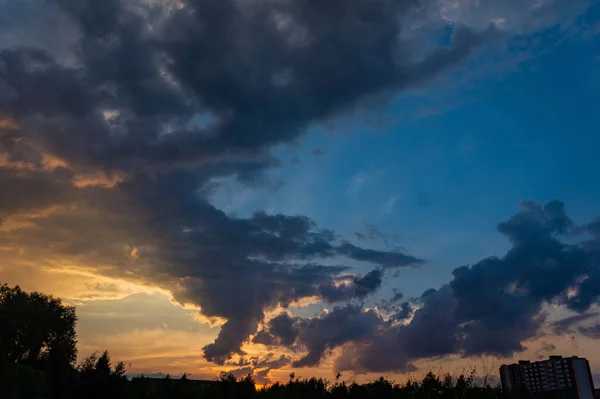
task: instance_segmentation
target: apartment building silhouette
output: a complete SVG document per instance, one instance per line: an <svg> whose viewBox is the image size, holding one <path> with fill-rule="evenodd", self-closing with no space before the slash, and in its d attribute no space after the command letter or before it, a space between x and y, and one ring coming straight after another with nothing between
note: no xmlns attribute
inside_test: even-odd
<svg viewBox="0 0 600 399"><path fill-rule="evenodd" d="M500 375L502 387L505 392L514 392L525 389L534 397L539 397L561 399L595 399L595 391L590 368L587 360L576 356L563 358L562 356L552 356L547 360L533 362L527 361L520 361L516 364L504 365L500 366Z"/></svg>

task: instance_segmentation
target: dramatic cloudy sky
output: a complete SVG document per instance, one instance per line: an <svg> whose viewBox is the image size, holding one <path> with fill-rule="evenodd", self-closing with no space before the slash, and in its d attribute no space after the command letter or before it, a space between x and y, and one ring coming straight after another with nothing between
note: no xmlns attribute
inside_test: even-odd
<svg viewBox="0 0 600 399"><path fill-rule="evenodd" d="M383 375L399 380L431 369L455 371L474 366L484 375L504 362L556 354L588 356L594 372L600 373L600 182L598 171L600 99L600 6L589 0L0 0L0 281L54 294L77 306L80 356L108 348L135 373L190 373L197 378L213 378L221 370L253 375L261 383L287 378L288 374L365 379Z"/></svg>

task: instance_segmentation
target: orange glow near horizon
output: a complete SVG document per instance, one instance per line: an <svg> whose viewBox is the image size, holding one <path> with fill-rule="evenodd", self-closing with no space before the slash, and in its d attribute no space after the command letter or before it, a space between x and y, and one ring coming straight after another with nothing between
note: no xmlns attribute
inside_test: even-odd
<svg viewBox="0 0 600 399"><path fill-rule="evenodd" d="M125 280L98 275L92 269L71 267L56 268L24 267L13 267L9 266L0 270L10 285L20 283L24 289L41 291L55 294L77 307L79 343L79 361L92 353L108 349L115 361L123 361L129 365L129 371L134 374L168 373L174 376L186 373L196 379L212 379L217 377L221 371L235 371L237 366L218 366L203 359L203 346L214 341L220 324L209 324L207 319L198 315L198 309L190 306L183 307L173 301L171 293L163 289L136 284ZM480 375L493 374L500 365L517 359L463 359L458 356L450 356L446 358L416 362L421 371L409 374L387 373L356 374L342 371L342 380L363 382L383 376L397 382L404 382L409 378L421 378L427 370L456 375L475 368ZM258 389L275 382L286 382L293 371L298 378L322 377L332 381L335 375L333 361L339 350L335 350L333 354L325 358L319 367L298 369L288 366L268 372L270 383L256 383ZM579 338L575 347L573 341L555 338L551 340L556 346L556 352L584 356L594 350L594 342L589 339ZM526 342L528 349L517 357L520 359L534 359L540 355L539 349L550 337L542 336ZM267 348L261 345L246 343L243 347L246 358L265 355ZM299 355L287 350L275 350L276 355L285 354L293 358ZM594 358L589 360L594 368L600 366Z"/></svg>

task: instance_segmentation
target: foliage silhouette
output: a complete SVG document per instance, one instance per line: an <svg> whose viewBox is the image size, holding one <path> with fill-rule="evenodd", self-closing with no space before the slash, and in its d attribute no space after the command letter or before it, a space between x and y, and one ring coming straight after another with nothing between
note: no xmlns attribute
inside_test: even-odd
<svg viewBox="0 0 600 399"><path fill-rule="evenodd" d="M63 305L59 299L38 292L26 293L18 286L13 287L3 284L0 289L0 389L8 396L38 395L37 390L49 391L52 397L63 397L73 377L73 364L77 356L75 327L76 321L75 308Z"/></svg>

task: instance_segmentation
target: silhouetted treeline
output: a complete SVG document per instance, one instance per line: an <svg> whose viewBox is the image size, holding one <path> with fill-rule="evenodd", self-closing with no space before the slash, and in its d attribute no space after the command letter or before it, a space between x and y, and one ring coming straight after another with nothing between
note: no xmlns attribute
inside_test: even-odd
<svg viewBox="0 0 600 399"><path fill-rule="evenodd" d="M408 399L460 399L479 398L500 399L503 395L498 387L486 386L475 386L470 378L461 377L455 378L448 376L440 378L431 373L427 374L421 381L410 381L404 384L396 384L382 378L363 384L353 383L331 383L323 378L299 379L291 379L285 383L277 383L257 389L251 375L238 379L230 374L222 376L218 381L195 381L185 377L174 379L167 376L161 379L140 376L128 380L125 376L123 366L107 367L110 363L110 358L106 352L100 358L93 358L94 365L88 360L74 370L75 374L68 386L63 387L61 398L118 399L188 399L227 398L231 399L254 398L258 399L301 398L325 398L340 399L344 398L369 399L403 398ZM51 386L43 384L44 378L43 373L26 372L22 369L16 380L12 373L13 380L3 387L0 398L53 398ZM5 390L7 386L14 389Z"/></svg>
<svg viewBox="0 0 600 399"><path fill-rule="evenodd" d="M222 376L218 382L210 383L185 379L175 380L167 378L160 380L154 380L146 378L134 378L130 384L130 397L138 399L163 398L245 398L277 399L282 398L325 398L340 399L344 398L369 399L403 398L410 399L436 399L501 398L501 390L497 387L486 386L480 387L474 385L472 379L463 377L455 378L448 376L440 379L430 372L420 381L410 381L405 384L396 384L383 378L365 384L351 383L332 383L322 378L300 379L291 379L285 383L276 383L257 390L251 376L247 376L238 380L231 375Z"/></svg>
<svg viewBox="0 0 600 399"><path fill-rule="evenodd" d="M189 379L185 374L180 378L174 379L167 376L161 379L143 377L127 378L125 364L113 363L108 352L93 354L76 366L75 309L64 305L58 299L39 293L26 293L19 288L0 284L0 399L147 399L262 398L267 399L290 398L373 398L440 399L501 398L501 389L489 385L477 386L472 375L453 378L449 375L441 378L429 372L421 381L411 380L404 384L396 384L383 378L365 384L338 382L332 383L322 378L298 379L292 374L286 383L275 383L257 390L251 375L238 379L230 374L223 374L217 381L197 381Z"/></svg>

